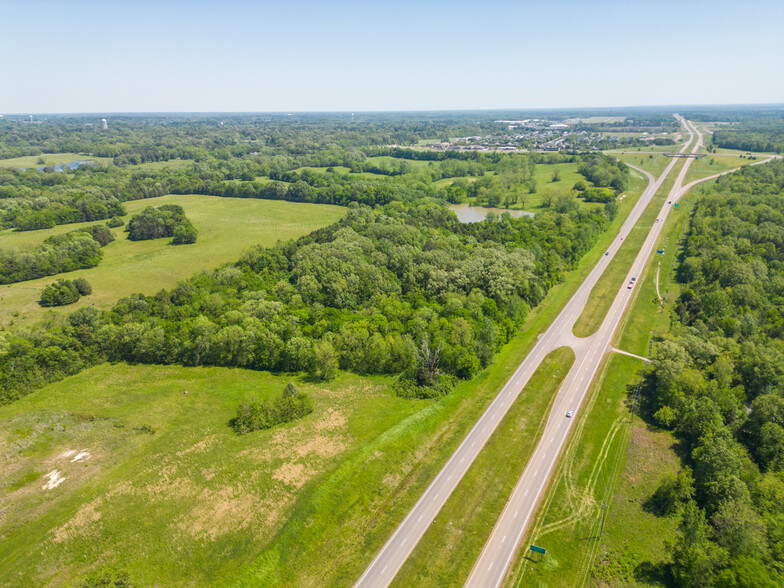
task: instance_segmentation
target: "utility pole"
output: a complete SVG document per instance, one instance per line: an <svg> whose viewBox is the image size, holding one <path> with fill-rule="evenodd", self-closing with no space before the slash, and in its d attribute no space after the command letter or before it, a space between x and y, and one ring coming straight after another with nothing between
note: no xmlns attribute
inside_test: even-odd
<svg viewBox="0 0 784 588"><path fill-rule="evenodd" d="M609 505L602 503L603 510L601 526L600 533L600 538L602 537L603 533L603 529L605 524L606 512Z"/></svg>

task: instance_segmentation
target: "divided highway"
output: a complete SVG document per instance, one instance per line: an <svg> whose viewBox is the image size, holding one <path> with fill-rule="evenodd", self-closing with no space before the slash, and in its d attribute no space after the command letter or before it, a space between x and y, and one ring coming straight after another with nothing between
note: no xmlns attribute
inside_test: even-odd
<svg viewBox="0 0 784 588"><path fill-rule="evenodd" d="M657 180L641 169L649 183L627 218L605 256L601 258L550 327L540 335L537 343L493 401L357 582L356 587L384 587L388 586L492 434L545 356L557 348L568 346L575 350L576 360L558 392L543 435L467 581L467 586L494 587L501 583L567 438L574 419L565 417L568 410L575 411L575 417L603 357L610 349L610 342L633 292L623 286L598 332L591 337L577 338L572 334L572 327L581 314L595 285L619 248L675 164L674 158ZM654 224L627 278L638 275L652 252L663 222ZM689 164L690 158L680 173L671 193L679 197L679 190ZM682 152L698 132L690 122L678 117L692 135ZM701 143L701 135L691 151L695 153ZM666 204L660 216L665 218L670 205Z"/></svg>

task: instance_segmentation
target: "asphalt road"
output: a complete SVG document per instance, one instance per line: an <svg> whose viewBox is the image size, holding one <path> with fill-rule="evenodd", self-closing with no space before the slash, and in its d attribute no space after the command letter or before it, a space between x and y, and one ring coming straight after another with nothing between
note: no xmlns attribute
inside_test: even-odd
<svg viewBox="0 0 784 588"><path fill-rule="evenodd" d="M356 587L384 587L388 586L496 428L518 395L546 355L557 348L568 346L575 350L576 359L557 395L543 435L465 585L481 587L498 586L502 581L533 512L565 442L578 410L603 357L609 349L610 340L633 293L624 284L599 331L591 337L577 339L572 332L572 327L581 314L593 288L622 243L623 239L634 226L677 160L673 158L658 179L640 169L650 182L622 226L618 236L608 249L610 255L603 255L576 292L547 330L540 335L537 343L493 401L357 582ZM638 275L651 252L663 224L655 223L627 278ZM685 165L671 193L676 194L685 174ZM575 411L575 417L570 419L564 416L569 409ZM685 120L691 134L697 131ZM665 204L665 209L659 216L666 216L669 205ZM699 148L701 136L693 149Z"/></svg>

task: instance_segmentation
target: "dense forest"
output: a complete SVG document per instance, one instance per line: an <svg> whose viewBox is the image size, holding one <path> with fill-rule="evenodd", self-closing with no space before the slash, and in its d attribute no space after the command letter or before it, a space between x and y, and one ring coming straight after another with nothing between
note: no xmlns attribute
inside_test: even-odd
<svg viewBox="0 0 784 588"><path fill-rule="evenodd" d="M677 478L664 479L651 501L663 515L681 512L680 533L673 547L673 574L678 585L686 587L779 586L784 582L784 416L784 176L784 162L778 161L763 166L749 167L719 179L713 191L697 200L682 256L679 279L685 284L676 306L677 318L669 336L659 343L654 365L646 382L650 413L659 425L672 429L682 444L683 468Z"/></svg>
<svg viewBox="0 0 784 588"><path fill-rule="evenodd" d="M561 280L606 228L616 208L609 206L590 213L571 201L545 214L517 219L505 215L497 221L461 225L443 205L426 199L409 202L397 201L375 209L354 204L343 221L291 243L250 251L238 262L195 277L154 296L132 295L105 313L89 308L78 309L61 327L6 335L5 352L0 358L0 388L6 399L104 360L195 365L219 365L283 371L307 371L315 377L332 377L336 368L362 373L400 374L417 368L416 361L425 345L440 351L439 371L461 378L471 378L517 330L529 309L540 302L551 285ZM442 393L434 389L421 394Z"/></svg>

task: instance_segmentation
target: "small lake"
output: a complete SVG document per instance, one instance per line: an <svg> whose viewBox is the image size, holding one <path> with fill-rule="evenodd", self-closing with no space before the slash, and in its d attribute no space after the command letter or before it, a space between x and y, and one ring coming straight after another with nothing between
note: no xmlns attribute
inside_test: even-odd
<svg viewBox="0 0 784 588"><path fill-rule="evenodd" d="M75 169L81 165L90 165L95 162L92 160L76 160L78 161L73 161L63 164L59 164L54 166L55 171L63 171L65 166L71 169ZM38 166L35 168L39 171L44 171L47 166ZM25 171L31 168L25 168L21 171Z"/></svg>
<svg viewBox="0 0 784 588"><path fill-rule="evenodd" d="M520 210L510 210L499 208L484 207L478 206L472 206L465 203L463 204L451 204L448 208L454 212L461 223L472 223L484 221L489 213L491 212L500 217L504 213L509 213L512 217L517 218L528 216L534 217L534 213Z"/></svg>

